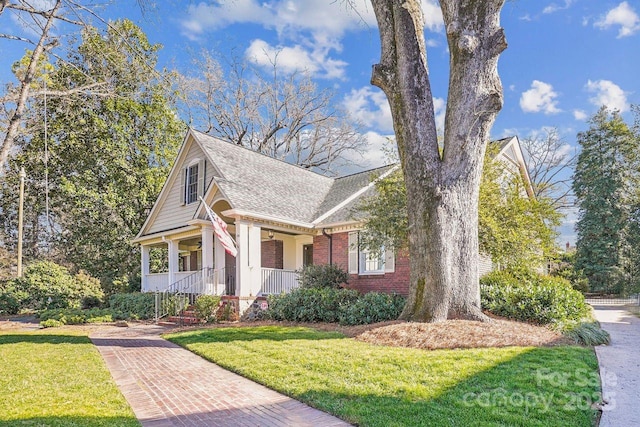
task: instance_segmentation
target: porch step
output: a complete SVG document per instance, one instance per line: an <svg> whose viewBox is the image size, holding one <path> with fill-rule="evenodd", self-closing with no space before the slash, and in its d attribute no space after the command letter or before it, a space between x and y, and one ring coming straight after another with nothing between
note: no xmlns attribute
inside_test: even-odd
<svg viewBox="0 0 640 427"><path fill-rule="evenodd" d="M167 321L170 322L178 324L184 324L188 325L199 324L201 323L200 319L199 319L194 316L191 316L186 314L182 316L171 316L167 317Z"/></svg>

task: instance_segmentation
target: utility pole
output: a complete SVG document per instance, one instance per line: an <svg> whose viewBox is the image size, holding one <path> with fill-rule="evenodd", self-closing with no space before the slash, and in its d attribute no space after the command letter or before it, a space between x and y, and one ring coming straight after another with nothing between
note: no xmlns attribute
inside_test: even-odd
<svg viewBox="0 0 640 427"><path fill-rule="evenodd" d="M17 276L22 278L22 257L23 223L23 216L24 194L24 182L26 175L24 167L22 167L19 174L19 199L18 222L18 232L17 255Z"/></svg>

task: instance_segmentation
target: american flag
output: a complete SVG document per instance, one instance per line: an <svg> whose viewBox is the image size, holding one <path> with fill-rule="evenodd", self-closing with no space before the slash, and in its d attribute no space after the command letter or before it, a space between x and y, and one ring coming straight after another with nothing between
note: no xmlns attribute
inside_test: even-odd
<svg viewBox="0 0 640 427"><path fill-rule="evenodd" d="M213 225L214 231L221 243L227 253L234 257L238 256L237 255L237 249L235 241L230 234L227 229L227 225L207 204L201 196L200 198Z"/></svg>

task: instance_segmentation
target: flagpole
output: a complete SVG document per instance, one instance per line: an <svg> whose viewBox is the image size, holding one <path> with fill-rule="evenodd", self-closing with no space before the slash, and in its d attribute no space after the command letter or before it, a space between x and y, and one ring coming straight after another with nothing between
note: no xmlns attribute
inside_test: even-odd
<svg viewBox="0 0 640 427"><path fill-rule="evenodd" d="M23 217L24 195L24 182L26 175L24 167L22 167L19 173L19 196L18 219L18 231L17 254L17 276L22 278L22 257L23 235Z"/></svg>

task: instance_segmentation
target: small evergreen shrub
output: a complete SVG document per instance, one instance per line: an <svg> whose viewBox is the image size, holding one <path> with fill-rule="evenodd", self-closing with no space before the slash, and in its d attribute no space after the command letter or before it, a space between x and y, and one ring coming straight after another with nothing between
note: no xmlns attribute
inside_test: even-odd
<svg viewBox="0 0 640 427"><path fill-rule="evenodd" d="M28 294L22 291L15 290L15 287L7 282L3 283L0 283L0 315L11 315L18 314L23 304L23 301L28 298Z"/></svg>
<svg viewBox="0 0 640 427"><path fill-rule="evenodd" d="M540 275L535 273L515 274L505 271L499 271L488 274L481 279L481 299L483 308L497 315L522 321L545 325L550 324L561 329L564 324L579 321L589 314L589 309L582 294L574 289L567 280L560 278Z"/></svg>
<svg viewBox="0 0 640 427"><path fill-rule="evenodd" d="M208 295L199 295L195 301L194 306L195 313L197 318L207 323L217 320L217 312L220 307L220 303L221 299L220 296Z"/></svg>
<svg viewBox="0 0 640 427"><path fill-rule="evenodd" d="M96 308L85 310L74 308L67 308L65 309L49 309L39 312L38 316L41 320L40 324L46 327L51 327L65 325L75 325L89 323L99 323L112 322L119 319L123 319L126 317L121 313L117 313L110 309L102 309Z"/></svg>
<svg viewBox="0 0 640 427"><path fill-rule="evenodd" d="M333 288L335 289L343 287L341 285L348 282L348 273L335 264L327 264L325 265L309 265L300 270L299 273L298 280L302 288Z"/></svg>
<svg viewBox="0 0 640 427"><path fill-rule="evenodd" d="M405 300L400 296L372 292L362 295L355 290L326 288L299 288L288 294L269 296L269 307L264 315L273 320L304 322L319 322L340 323L344 325L351 325L366 324L397 319L403 308Z"/></svg>
<svg viewBox="0 0 640 427"><path fill-rule="evenodd" d="M338 322L340 318L342 307L352 303L356 301L359 295L358 291L345 289L337 289L329 287L323 288L298 288L287 294L275 295L269 296L268 300L269 304L268 314L271 319L276 320L282 320L302 322Z"/></svg>
<svg viewBox="0 0 640 427"><path fill-rule="evenodd" d="M64 323L54 319L48 319L48 320L40 322L40 326L41 326L44 328L59 327L64 325Z"/></svg>
<svg viewBox="0 0 640 427"><path fill-rule="evenodd" d="M577 344L589 346L606 345L610 344L610 336L608 332L600 328L600 325L596 322L579 322L568 328L563 331L563 334L574 340Z"/></svg>
<svg viewBox="0 0 640 427"><path fill-rule="evenodd" d="M155 317L155 293L145 293L135 292L133 293L120 293L109 296L109 307L116 312L124 313L128 319L151 319Z"/></svg>
<svg viewBox="0 0 640 427"><path fill-rule="evenodd" d="M349 305L345 306L341 314L340 323L344 325L351 325L370 324L390 320L395 320L400 316L405 304L405 298L399 295L370 292L359 297L356 301Z"/></svg>

